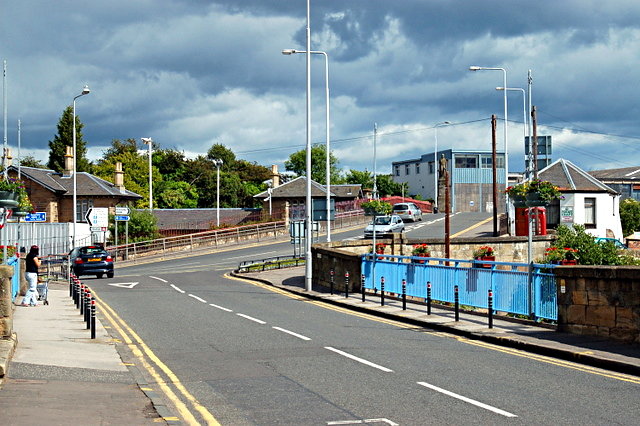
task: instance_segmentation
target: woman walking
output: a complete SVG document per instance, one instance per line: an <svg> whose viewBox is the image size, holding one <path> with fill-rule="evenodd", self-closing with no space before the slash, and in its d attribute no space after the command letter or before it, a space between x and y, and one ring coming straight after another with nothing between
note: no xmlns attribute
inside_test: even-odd
<svg viewBox="0 0 640 426"><path fill-rule="evenodd" d="M38 292L37 293L38 271L42 261L39 258L39 247L35 245L30 248L30 250L26 258L26 279L29 285L29 288L24 297L22 302L22 306L37 306Z"/></svg>

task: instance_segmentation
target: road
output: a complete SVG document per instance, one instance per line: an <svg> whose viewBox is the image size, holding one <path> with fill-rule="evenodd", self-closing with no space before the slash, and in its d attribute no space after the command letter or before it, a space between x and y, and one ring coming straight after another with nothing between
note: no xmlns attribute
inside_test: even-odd
<svg viewBox="0 0 640 426"><path fill-rule="evenodd" d="M243 425L418 424L636 424L640 416L639 378L610 375L604 371L426 330L306 300L262 285L226 277L226 273L243 260L291 253L290 243L265 243L265 245L118 269L115 279L85 279L106 305L104 314L113 322L113 335L128 345L118 345L124 360L136 364L152 387L184 423ZM347 238L362 234L360 229L339 236Z"/></svg>

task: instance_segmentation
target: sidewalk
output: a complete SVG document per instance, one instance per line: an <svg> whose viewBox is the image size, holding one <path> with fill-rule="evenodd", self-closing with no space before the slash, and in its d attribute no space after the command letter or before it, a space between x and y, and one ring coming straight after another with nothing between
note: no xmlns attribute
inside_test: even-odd
<svg viewBox="0 0 640 426"><path fill-rule="evenodd" d="M407 301L407 309L403 312L401 301L385 297L385 306L381 306L379 295L367 293L363 303L360 293L351 293L347 299L343 293L331 295L328 289L320 288L307 292L304 288L304 266L270 271L233 274L237 276L263 282L309 298L320 300L370 314L437 330L498 345L505 346L628 374L640 376L640 345L623 344L597 337L583 336L557 332L552 326L542 326L526 321L504 319L494 316L492 329L488 329L488 316L461 312L457 323L452 310L432 307L430 316L426 314L425 304Z"/></svg>
<svg viewBox="0 0 640 426"><path fill-rule="evenodd" d="M32 425L36 424L59 425L79 424L88 425L122 424L137 425L165 423L159 416L151 401L139 387L134 375L123 363L111 339L100 322L96 320L96 339L91 340L91 334L69 295L67 283L52 283L49 288L48 305L40 304L36 307L15 306L14 315L14 332L19 342L11 359L15 341L0 340L0 365L6 373L0 385L0 411L3 425Z"/></svg>

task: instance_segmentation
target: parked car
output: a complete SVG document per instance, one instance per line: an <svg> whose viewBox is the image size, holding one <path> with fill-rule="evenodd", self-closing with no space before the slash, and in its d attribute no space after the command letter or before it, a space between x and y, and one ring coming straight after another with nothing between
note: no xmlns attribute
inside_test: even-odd
<svg viewBox="0 0 640 426"><path fill-rule="evenodd" d="M628 246L617 239L613 238L604 238L598 237L600 238L596 238L596 242L600 243L604 243L609 242L613 243L618 250L624 250L628 249Z"/></svg>
<svg viewBox="0 0 640 426"><path fill-rule="evenodd" d="M399 215L401 219L406 220L410 220L413 222L422 220L422 213L420 209L417 205L413 203L408 202L406 203L398 203L393 206L393 214Z"/></svg>
<svg viewBox="0 0 640 426"><path fill-rule="evenodd" d="M79 247L72 250L69 255L69 260L71 264L72 271L76 276L89 275L96 275L97 278L102 278L105 274L109 278L114 277L114 265L112 256L103 248L99 246L85 246Z"/></svg>
<svg viewBox="0 0 640 426"><path fill-rule="evenodd" d="M396 215L389 216L383 216L375 217L375 233L376 237L380 237L394 233L399 233L404 231L404 223L400 216ZM365 238L369 238L373 237L374 229L374 223L373 221L365 228L364 233Z"/></svg>

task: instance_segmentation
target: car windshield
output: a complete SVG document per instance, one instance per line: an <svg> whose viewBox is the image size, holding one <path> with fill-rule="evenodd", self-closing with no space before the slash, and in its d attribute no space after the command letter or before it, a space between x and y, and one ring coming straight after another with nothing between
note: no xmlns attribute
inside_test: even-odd
<svg viewBox="0 0 640 426"><path fill-rule="evenodd" d="M83 254L100 254L104 252L104 249L103 249L99 247L86 247L81 249L80 248L80 253Z"/></svg>
<svg viewBox="0 0 640 426"><path fill-rule="evenodd" d="M393 205L393 210L396 211L408 210L409 208L409 206L405 205L395 205L394 207Z"/></svg>
<svg viewBox="0 0 640 426"><path fill-rule="evenodd" d="M378 225L387 225L391 224L391 217L377 217L375 220L375 224Z"/></svg>

